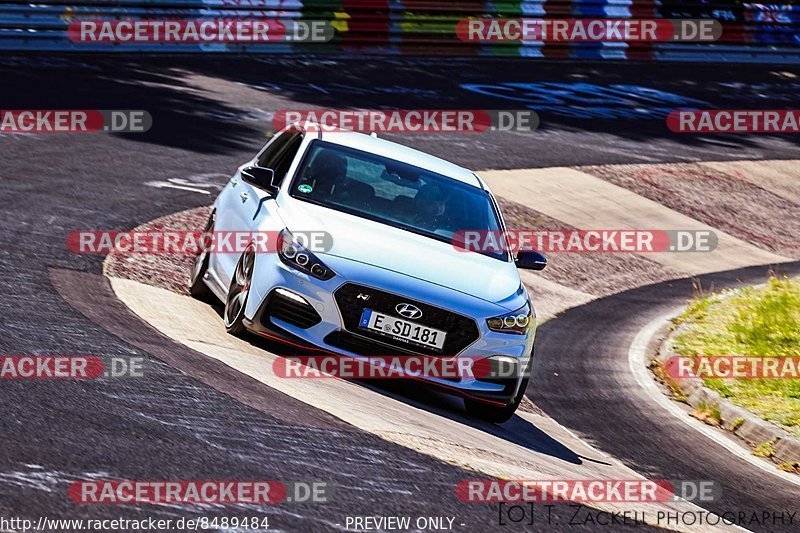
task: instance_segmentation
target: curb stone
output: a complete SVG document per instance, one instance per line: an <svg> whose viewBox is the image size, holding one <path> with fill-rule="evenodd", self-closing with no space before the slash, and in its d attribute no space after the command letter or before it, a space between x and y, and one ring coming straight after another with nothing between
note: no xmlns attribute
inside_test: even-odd
<svg viewBox="0 0 800 533"><path fill-rule="evenodd" d="M721 421L721 428L735 435L752 449L767 443L772 443L774 452L769 458L775 465L794 464L796 473L800 471L800 440L775 424L765 420L745 409L722 397L716 392L704 386L700 378L691 378L681 379L669 378L670 383L666 383L663 378L654 374L655 379L666 385L670 396L696 409L702 406L714 406L719 410ZM674 351L674 337L683 331L684 325L673 329L672 322L667 322L650 341L649 353L656 355L652 360L660 362L662 367L670 357L679 355Z"/></svg>

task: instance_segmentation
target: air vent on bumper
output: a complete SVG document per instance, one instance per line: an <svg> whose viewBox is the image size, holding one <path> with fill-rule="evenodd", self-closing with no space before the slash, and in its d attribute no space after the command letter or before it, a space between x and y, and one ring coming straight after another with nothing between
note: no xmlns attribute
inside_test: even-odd
<svg viewBox="0 0 800 533"><path fill-rule="evenodd" d="M269 295L267 304L262 318L262 322L271 318L277 319L300 328L305 329L309 328L321 322L322 318L313 307L301 296L287 289L277 288L272 291Z"/></svg>

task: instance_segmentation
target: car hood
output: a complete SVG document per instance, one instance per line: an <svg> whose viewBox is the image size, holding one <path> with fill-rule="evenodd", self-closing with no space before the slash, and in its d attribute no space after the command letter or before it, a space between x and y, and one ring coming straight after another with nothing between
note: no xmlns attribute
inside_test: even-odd
<svg viewBox="0 0 800 533"><path fill-rule="evenodd" d="M370 265L422 280L476 297L489 302L503 305L505 300L517 293L521 282L515 265L476 253L460 251L450 244L387 225L299 200L291 199L282 203L279 208L279 214L289 231L327 231L332 237L332 247L326 253L316 253L323 261L326 254Z"/></svg>

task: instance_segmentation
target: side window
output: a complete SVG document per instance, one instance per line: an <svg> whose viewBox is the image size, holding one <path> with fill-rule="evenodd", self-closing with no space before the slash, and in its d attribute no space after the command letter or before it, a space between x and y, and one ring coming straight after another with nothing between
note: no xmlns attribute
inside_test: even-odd
<svg viewBox="0 0 800 533"><path fill-rule="evenodd" d="M273 162L274 177L273 182L276 186L280 186L286 176L291 165L294 160L303 141L303 136L299 131L289 135L290 139L286 144L284 149Z"/></svg>
<svg viewBox="0 0 800 533"><path fill-rule="evenodd" d="M267 144L263 151L258 157L258 166L266 168L273 168L276 159L284 148L289 142L293 136L293 132L289 131L285 131L280 133Z"/></svg>
<svg viewBox="0 0 800 533"><path fill-rule="evenodd" d="M489 213L489 220L497 217L501 230L505 231L507 227L505 219L502 211L498 202L495 197L492 193L487 191L490 201L491 205L494 209L494 213Z"/></svg>

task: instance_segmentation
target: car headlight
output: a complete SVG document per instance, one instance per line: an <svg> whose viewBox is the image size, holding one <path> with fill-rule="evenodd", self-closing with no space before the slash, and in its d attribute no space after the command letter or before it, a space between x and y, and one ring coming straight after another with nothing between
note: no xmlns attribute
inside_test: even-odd
<svg viewBox="0 0 800 533"><path fill-rule="evenodd" d="M286 264L309 275L321 280L329 280L337 274L328 267L310 251L304 246L298 242L288 229L285 229L280 232L278 242L278 254L281 260Z"/></svg>
<svg viewBox="0 0 800 533"><path fill-rule="evenodd" d="M487 319L487 326L493 331L525 335L534 324L535 320L530 303L528 302L521 308L514 312Z"/></svg>

